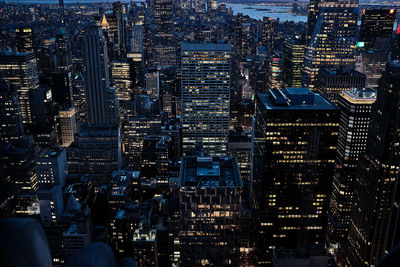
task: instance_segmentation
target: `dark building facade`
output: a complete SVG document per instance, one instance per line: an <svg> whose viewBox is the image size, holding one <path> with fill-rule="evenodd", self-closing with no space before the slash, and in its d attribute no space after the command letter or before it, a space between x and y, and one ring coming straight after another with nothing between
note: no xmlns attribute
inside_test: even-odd
<svg viewBox="0 0 400 267"><path fill-rule="evenodd" d="M258 93L256 100L256 114L254 134L253 168L254 172L254 188L259 209L259 231L260 265L270 262L269 254L272 249L305 247L311 244L324 245L327 219L326 213L329 203L336 150L340 111L337 107L319 93L314 93L307 88L287 88L282 91L272 89L267 93Z"/></svg>

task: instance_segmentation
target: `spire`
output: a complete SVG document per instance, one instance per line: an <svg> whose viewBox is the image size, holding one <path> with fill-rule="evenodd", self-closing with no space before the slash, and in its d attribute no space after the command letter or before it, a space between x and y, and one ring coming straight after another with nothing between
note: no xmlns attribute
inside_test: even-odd
<svg viewBox="0 0 400 267"><path fill-rule="evenodd" d="M105 30L109 29L109 25L106 18L105 14L103 14L103 16L101 24L102 29Z"/></svg>

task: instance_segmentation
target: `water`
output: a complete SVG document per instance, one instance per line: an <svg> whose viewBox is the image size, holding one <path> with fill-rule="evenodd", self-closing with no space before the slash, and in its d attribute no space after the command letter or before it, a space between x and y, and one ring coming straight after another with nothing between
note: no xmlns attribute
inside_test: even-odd
<svg viewBox="0 0 400 267"><path fill-rule="evenodd" d="M29 4L57 4L60 2L57 0L0 0L0 3L5 2L10 3ZM117 0L64 0L64 4L72 4L81 3L85 4L92 3L111 3L119 1ZM129 3L134 2L143 2L144 0L143 1L139 0L121 0L121 2L129 4Z"/></svg>
<svg viewBox="0 0 400 267"><path fill-rule="evenodd" d="M282 21L307 22L307 16L297 15L291 14L291 7L279 6L269 6L238 4L226 4L227 8L232 8L234 14L241 13L244 15L247 15L253 19L262 20L264 16L266 17L270 17L274 19L278 18ZM264 9L262 10L256 10L258 9Z"/></svg>

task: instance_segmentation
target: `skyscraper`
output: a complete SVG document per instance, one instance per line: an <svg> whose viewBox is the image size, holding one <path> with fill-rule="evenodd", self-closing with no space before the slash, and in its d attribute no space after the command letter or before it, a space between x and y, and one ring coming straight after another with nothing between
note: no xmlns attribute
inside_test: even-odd
<svg viewBox="0 0 400 267"><path fill-rule="evenodd" d="M358 15L357 11L358 1L354 0L348 1L340 0L335 2L324 2L320 7L320 12L311 38L305 53L305 56L302 79L302 85L314 89L318 73L321 68L354 68L354 64L355 60L354 56L357 34L357 21Z"/></svg>
<svg viewBox="0 0 400 267"><path fill-rule="evenodd" d="M377 41L382 38L385 39L390 39L392 38L394 23L396 16L396 9L364 9L362 15L362 19L360 31L359 42L362 42L362 50L366 51L373 50Z"/></svg>
<svg viewBox="0 0 400 267"><path fill-rule="evenodd" d="M348 239L349 245L347 249L347 264L354 266L372 265L381 259L387 249L387 241L394 236L388 236L388 232L395 182L398 176L400 160L398 150L400 122L400 103L399 99L400 91L400 63L388 63L385 71L382 76L377 93L377 99L372 111L367 143L365 153L360 159L359 166L355 180L352 213Z"/></svg>
<svg viewBox="0 0 400 267"><path fill-rule="evenodd" d="M117 33L116 44L115 42L118 57L122 58L126 56L127 50L127 33L125 13L125 8L120 1L118 1L113 3L113 15L114 15L116 19Z"/></svg>
<svg viewBox="0 0 400 267"><path fill-rule="evenodd" d="M70 37L64 28L61 28L57 33L55 39L56 37L55 44L55 68L57 72L66 71L71 71L72 69L72 58L71 51L72 53L71 42Z"/></svg>
<svg viewBox="0 0 400 267"><path fill-rule="evenodd" d="M276 26L278 22L275 20L269 17L263 17L263 22L262 20L263 25L262 34L262 42L263 46L265 46L267 50L267 53L272 53L273 46L274 42L274 35Z"/></svg>
<svg viewBox="0 0 400 267"><path fill-rule="evenodd" d="M259 210L259 223L260 263L264 264L270 262L271 250L282 248L305 248L311 244L323 246L325 241L327 218L326 214L328 207L334 168L340 111L337 107L319 93L315 93L307 88L287 88L283 90L271 89L266 93L258 93L256 100L256 114L254 130L254 150L253 154L254 188Z"/></svg>
<svg viewBox="0 0 400 267"><path fill-rule="evenodd" d="M205 150L211 155L225 155L229 131L230 91L231 52L229 44L195 43L183 43L181 49L181 70L182 74L181 81L182 99L183 151L186 155L192 151L197 143L202 143Z"/></svg>
<svg viewBox="0 0 400 267"><path fill-rule="evenodd" d="M389 60L389 53L387 52L369 50L371 51L364 51L359 54L356 58L356 62L355 69L360 72L366 75L366 86L373 89L377 89L379 85L379 81L382 75L383 71L384 71Z"/></svg>
<svg viewBox="0 0 400 267"><path fill-rule="evenodd" d="M294 38L286 40L284 49L283 70L283 83L285 87L301 87L302 68L303 66L305 46L305 40L299 36L295 36Z"/></svg>
<svg viewBox="0 0 400 267"><path fill-rule="evenodd" d="M355 88L364 88L366 81L366 76L363 74L353 69L323 69L319 71L316 84L316 89L320 92L331 101L334 103L338 103L340 93L345 90L349 90Z"/></svg>
<svg viewBox="0 0 400 267"><path fill-rule="evenodd" d="M20 52L34 52L34 45L33 32L32 28L26 27L17 27L16 30L16 43L17 51Z"/></svg>
<svg viewBox="0 0 400 267"><path fill-rule="evenodd" d="M376 91L368 88L352 88L354 89L342 91L339 95L338 100L338 106L341 111L335 170L333 178L333 184L329 210L328 239L330 244L339 244L339 254L342 254L343 245L347 238L348 229L351 222L350 218L353 195L355 176L356 178L359 157L363 154L367 143L368 129L370 122L370 118L372 107L376 100Z"/></svg>
<svg viewBox="0 0 400 267"><path fill-rule="evenodd" d="M174 29L173 24L173 7L172 0L154 0L154 38L153 59L153 63L154 67L169 66L176 66L176 53L173 33Z"/></svg>
<svg viewBox="0 0 400 267"><path fill-rule="evenodd" d="M307 32L307 38L306 42L307 46L309 41L310 41L312 35L313 35L316 23L317 23L318 16L320 11L320 7L323 1L324 0L310 0L309 5Z"/></svg>
<svg viewBox="0 0 400 267"><path fill-rule="evenodd" d="M1 124L0 133L0 142L8 143L9 142L22 139L24 135L24 130L20 105L19 101L18 94L4 79L0 79L0 126Z"/></svg>
<svg viewBox="0 0 400 267"><path fill-rule="evenodd" d="M229 157L200 157L190 156L182 158L179 180L179 212L182 219L179 228L180 263L184 266L214 265L215 266L239 266L240 224L242 201L242 182L239 169L235 158Z"/></svg>
<svg viewBox="0 0 400 267"><path fill-rule="evenodd" d="M18 92L21 108L22 116L24 124L32 124L31 108L30 97L31 91L36 90L39 85L39 81L37 65L36 60L34 53L22 52L0 51L0 77L15 87L13 88Z"/></svg>
<svg viewBox="0 0 400 267"><path fill-rule="evenodd" d="M117 124L119 116L118 105L118 101L115 94L115 89L109 87L108 59L107 54L107 45L100 26L96 25L89 25L85 31L85 52L86 74L85 78L86 84L86 101L88 118L88 122L94 125L106 125Z"/></svg>

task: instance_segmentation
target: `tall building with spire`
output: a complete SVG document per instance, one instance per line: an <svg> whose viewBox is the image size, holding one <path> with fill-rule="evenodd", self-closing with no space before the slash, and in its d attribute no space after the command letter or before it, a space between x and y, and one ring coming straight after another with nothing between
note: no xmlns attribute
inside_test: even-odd
<svg viewBox="0 0 400 267"><path fill-rule="evenodd" d="M355 58L355 50L357 38L358 0L336 0L338 1L321 2L320 7L319 14L314 27L313 33L311 34L310 41L306 50L303 69L302 81L302 85L315 90L315 84L319 70L323 68L354 68Z"/></svg>
<svg viewBox="0 0 400 267"><path fill-rule="evenodd" d="M110 125L118 123L118 102L114 89L109 87L109 72L107 52L107 45L100 26L96 25L91 25L86 28L84 39L85 39L85 51L86 75L85 79L86 83L86 102L87 106L88 122L94 125Z"/></svg>

